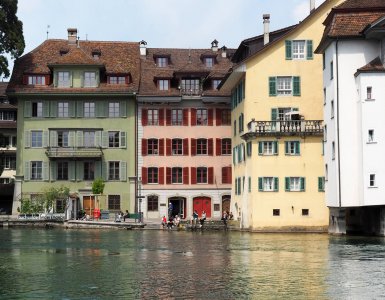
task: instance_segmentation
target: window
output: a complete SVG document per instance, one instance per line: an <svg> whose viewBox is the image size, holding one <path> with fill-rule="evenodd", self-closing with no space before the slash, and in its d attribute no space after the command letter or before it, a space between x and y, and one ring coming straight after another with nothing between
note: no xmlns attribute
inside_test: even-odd
<svg viewBox="0 0 385 300"><path fill-rule="evenodd" d="M120 103L118 102L109 102L109 117L112 118L116 118L120 117Z"/></svg>
<svg viewBox="0 0 385 300"><path fill-rule="evenodd" d="M42 161L31 161L31 180L42 180Z"/></svg>
<svg viewBox="0 0 385 300"><path fill-rule="evenodd" d="M239 117L239 133L242 133L244 130L244 116L242 112Z"/></svg>
<svg viewBox="0 0 385 300"><path fill-rule="evenodd" d="M121 210L120 201L120 195L108 195L108 209L112 211L119 211Z"/></svg>
<svg viewBox="0 0 385 300"><path fill-rule="evenodd" d="M196 154L199 155L206 155L208 154L207 149L207 139L197 139L197 150Z"/></svg>
<svg viewBox="0 0 385 300"><path fill-rule="evenodd" d="M285 142L285 155L300 155L300 142L298 141L289 141Z"/></svg>
<svg viewBox="0 0 385 300"><path fill-rule="evenodd" d="M273 216L280 216L280 209L273 209Z"/></svg>
<svg viewBox="0 0 385 300"><path fill-rule="evenodd" d="M313 41L311 40L287 40L285 41L286 51L286 60L292 60L290 59L297 60L305 59L309 60L313 59Z"/></svg>
<svg viewBox="0 0 385 300"><path fill-rule="evenodd" d="M212 81L213 85L213 89L216 90L220 84L221 82L221 80L217 79L215 79Z"/></svg>
<svg viewBox="0 0 385 300"><path fill-rule="evenodd" d="M84 87L95 87L97 86L96 77L96 72L84 72Z"/></svg>
<svg viewBox="0 0 385 300"><path fill-rule="evenodd" d="M334 100L331 100L331 119L335 118L334 117Z"/></svg>
<svg viewBox="0 0 385 300"><path fill-rule="evenodd" d="M334 77L334 65L332 60L330 63L330 79L331 81Z"/></svg>
<svg viewBox="0 0 385 300"><path fill-rule="evenodd" d="M368 100L372 100L372 87L368 86L367 89L367 94L366 99Z"/></svg>
<svg viewBox="0 0 385 300"><path fill-rule="evenodd" d="M158 183L158 168L154 167L150 167L152 168L148 168L148 183L150 184L154 184Z"/></svg>
<svg viewBox="0 0 385 300"><path fill-rule="evenodd" d="M32 117L43 117L43 102L32 102Z"/></svg>
<svg viewBox="0 0 385 300"><path fill-rule="evenodd" d="M285 180L285 191L293 192L298 191L305 191L305 178L303 177L286 177Z"/></svg>
<svg viewBox="0 0 385 300"><path fill-rule="evenodd" d="M374 131L373 129L369 129L368 132L368 143L373 143L374 141Z"/></svg>
<svg viewBox="0 0 385 300"><path fill-rule="evenodd" d="M69 103L67 102L58 102L58 117L67 118L68 118L69 114Z"/></svg>
<svg viewBox="0 0 385 300"><path fill-rule="evenodd" d="M183 182L183 171L181 167L176 167L172 168L172 183L175 184L182 184Z"/></svg>
<svg viewBox="0 0 385 300"><path fill-rule="evenodd" d="M68 162L57 162L57 180L68 180Z"/></svg>
<svg viewBox="0 0 385 300"><path fill-rule="evenodd" d="M309 214L309 209L302 209L302 216L308 216Z"/></svg>
<svg viewBox="0 0 385 300"><path fill-rule="evenodd" d="M28 85L45 85L45 76L39 76L36 75L32 76L28 76Z"/></svg>
<svg viewBox="0 0 385 300"><path fill-rule="evenodd" d="M320 192L324 192L325 190L325 177L318 177L318 191Z"/></svg>
<svg viewBox="0 0 385 300"><path fill-rule="evenodd" d="M113 85L119 85L126 84L126 77L124 76L110 76L109 79L109 83Z"/></svg>
<svg viewBox="0 0 385 300"><path fill-rule="evenodd" d="M158 196L152 195L147 197L147 211L158 211L158 204L159 206Z"/></svg>
<svg viewBox="0 0 385 300"><path fill-rule="evenodd" d="M148 155L158 155L159 147L158 139L148 139L148 143L147 152Z"/></svg>
<svg viewBox="0 0 385 300"><path fill-rule="evenodd" d="M233 129L233 135L236 136L237 132L236 128L237 130L236 121L235 119L233 123L234 124Z"/></svg>
<svg viewBox="0 0 385 300"><path fill-rule="evenodd" d="M223 109L221 112L221 124L224 125L231 125L231 110L227 109Z"/></svg>
<svg viewBox="0 0 385 300"><path fill-rule="evenodd" d="M16 169L16 157L12 156L3 156L1 160L0 158L0 169L1 167L3 168Z"/></svg>
<svg viewBox="0 0 385 300"><path fill-rule="evenodd" d="M178 126L184 125L183 124L183 110L181 109L172 109L171 114L171 125Z"/></svg>
<svg viewBox="0 0 385 300"><path fill-rule="evenodd" d="M95 117L95 103L93 102L84 102L84 117L88 118L92 118Z"/></svg>
<svg viewBox="0 0 385 300"><path fill-rule="evenodd" d="M84 180L94 180L95 178L95 163L93 162L84 162L84 166L83 164L84 170Z"/></svg>
<svg viewBox="0 0 385 300"><path fill-rule="evenodd" d="M60 71L62 72L58 72L58 87L70 87L70 72L66 72Z"/></svg>
<svg viewBox="0 0 385 300"><path fill-rule="evenodd" d="M281 76L279 77L269 77L269 96L291 96L289 95L296 96L301 96L300 77L296 76L291 77L287 76Z"/></svg>
<svg viewBox="0 0 385 300"><path fill-rule="evenodd" d="M213 67L214 62L214 58L210 57L206 57L204 60L205 64L205 66L210 68Z"/></svg>
<svg viewBox="0 0 385 300"><path fill-rule="evenodd" d="M148 109L148 120L147 125L157 125L159 124L159 120L158 113L159 115L158 109Z"/></svg>
<svg viewBox="0 0 385 300"><path fill-rule="evenodd" d="M168 58L166 57L157 57L156 59L156 63L158 67L167 67L168 65Z"/></svg>
<svg viewBox="0 0 385 300"><path fill-rule="evenodd" d="M198 167L197 170L197 183L200 184L198 183L202 184L207 183L207 168L205 167Z"/></svg>
<svg viewBox="0 0 385 300"><path fill-rule="evenodd" d="M197 109L197 125L203 126L208 124L208 114L207 109Z"/></svg>
<svg viewBox="0 0 385 300"><path fill-rule="evenodd" d="M57 146L60 147L68 147L69 145L69 132L67 131L58 131L57 134L58 141Z"/></svg>
<svg viewBox="0 0 385 300"><path fill-rule="evenodd" d="M370 174L369 181L369 185L370 187L374 187L376 186L375 175L376 174Z"/></svg>
<svg viewBox="0 0 385 300"><path fill-rule="evenodd" d="M277 94L280 95L291 95L292 91L292 78L290 77L277 77Z"/></svg>
<svg viewBox="0 0 385 300"><path fill-rule="evenodd" d="M0 111L0 120L5 121L14 121L16 120L15 113L14 111Z"/></svg>
<svg viewBox="0 0 385 300"><path fill-rule="evenodd" d="M266 156L273 155L277 155L278 153L278 143L275 141L262 141L258 143L259 150L257 154Z"/></svg>
<svg viewBox="0 0 385 300"><path fill-rule="evenodd" d="M83 134L83 143L84 147L95 147L95 132L93 131L84 131Z"/></svg>
<svg viewBox="0 0 385 300"><path fill-rule="evenodd" d="M182 79L181 84L182 93L189 94L199 94L200 90L200 84L199 79Z"/></svg>
<svg viewBox="0 0 385 300"><path fill-rule="evenodd" d="M158 80L158 86L159 90L169 90L169 80L165 80L161 79L163 80Z"/></svg>
<svg viewBox="0 0 385 300"><path fill-rule="evenodd" d="M296 41L292 41L292 45L293 49L292 58L295 59L304 59L305 57L305 41L300 41L294 40Z"/></svg>
<svg viewBox="0 0 385 300"><path fill-rule="evenodd" d="M182 155L183 153L183 140L181 139L172 139L172 155Z"/></svg>
<svg viewBox="0 0 385 300"><path fill-rule="evenodd" d="M277 192L278 190L279 181L277 177L259 177L258 180L258 187L259 191L268 192Z"/></svg>
<svg viewBox="0 0 385 300"><path fill-rule="evenodd" d="M325 125L324 128L324 142L328 141L327 140L327 125Z"/></svg>
<svg viewBox="0 0 385 300"><path fill-rule="evenodd" d="M120 162L118 161L110 161L108 165L108 180L119 180L120 178L119 174L120 166Z"/></svg>
<svg viewBox="0 0 385 300"><path fill-rule="evenodd" d="M34 148L39 148L43 146L43 132L41 131L31 131L31 147Z"/></svg>
<svg viewBox="0 0 385 300"><path fill-rule="evenodd" d="M326 88L324 88L323 91L324 106L325 104L326 106Z"/></svg>
<svg viewBox="0 0 385 300"><path fill-rule="evenodd" d="M119 145L119 140L120 132L118 131L110 131L108 132L109 142L109 148L119 148L120 144Z"/></svg>
<svg viewBox="0 0 385 300"><path fill-rule="evenodd" d="M231 155L231 140L230 138L226 138L221 140L221 155Z"/></svg>
<svg viewBox="0 0 385 300"><path fill-rule="evenodd" d="M333 140L332 145L332 158L334 161L335 157L335 143Z"/></svg>

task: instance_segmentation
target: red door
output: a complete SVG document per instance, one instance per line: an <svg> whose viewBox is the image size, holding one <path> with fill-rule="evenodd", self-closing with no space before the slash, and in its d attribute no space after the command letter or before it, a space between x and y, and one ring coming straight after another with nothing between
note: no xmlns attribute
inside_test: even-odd
<svg viewBox="0 0 385 300"><path fill-rule="evenodd" d="M211 199L208 197L195 197L193 201L193 210L195 210L199 213L198 214L200 218L203 210L206 212L206 217L209 218L211 217Z"/></svg>

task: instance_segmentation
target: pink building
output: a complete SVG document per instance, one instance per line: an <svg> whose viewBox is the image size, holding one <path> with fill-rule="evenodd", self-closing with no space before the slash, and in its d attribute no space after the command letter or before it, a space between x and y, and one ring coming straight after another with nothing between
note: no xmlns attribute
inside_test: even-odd
<svg viewBox="0 0 385 300"><path fill-rule="evenodd" d="M228 210L230 205L231 185L231 126L230 91L222 89L218 92L217 87L231 66L230 56L233 52L223 47L218 50L217 41L213 41L211 49L156 49L146 48L146 42L141 42L141 84L138 98L138 175L141 179L141 193L143 197L141 208L145 218L159 218L171 211L173 215L180 214L182 218L189 218L196 209L199 215L205 210L208 218L221 218L221 210Z"/></svg>

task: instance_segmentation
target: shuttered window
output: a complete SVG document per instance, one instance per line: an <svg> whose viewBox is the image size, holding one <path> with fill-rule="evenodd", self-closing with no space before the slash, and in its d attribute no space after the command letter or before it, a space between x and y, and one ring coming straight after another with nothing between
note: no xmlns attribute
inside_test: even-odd
<svg viewBox="0 0 385 300"><path fill-rule="evenodd" d="M301 86L300 81L301 83L300 77L296 76L291 77L289 76L281 76L277 77L269 77L269 96L300 96L301 94Z"/></svg>
<svg viewBox="0 0 385 300"><path fill-rule="evenodd" d="M286 60L305 60L303 59L312 60L313 58L313 41L311 40L286 40L285 43L285 56Z"/></svg>
<svg viewBox="0 0 385 300"><path fill-rule="evenodd" d="M285 177L285 191L291 192L296 191L301 192L305 191L305 178L303 177Z"/></svg>
<svg viewBox="0 0 385 300"><path fill-rule="evenodd" d="M300 142L298 141L286 141L285 144L285 155L300 155Z"/></svg>
<svg viewBox="0 0 385 300"><path fill-rule="evenodd" d="M279 188L279 179L276 177L259 177L258 180L258 190L261 192L278 192Z"/></svg>

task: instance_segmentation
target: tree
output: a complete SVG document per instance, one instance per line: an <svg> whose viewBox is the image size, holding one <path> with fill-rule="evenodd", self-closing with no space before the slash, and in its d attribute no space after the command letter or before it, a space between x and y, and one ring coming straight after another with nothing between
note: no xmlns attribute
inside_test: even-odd
<svg viewBox="0 0 385 300"><path fill-rule="evenodd" d="M23 52L25 47L25 43L23 33L23 24L16 15L17 10L18 6L18 0L0 0L0 77L9 77L10 73L8 67L8 60L5 54L10 54L12 59L18 58Z"/></svg>
<svg viewBox="0 0 385 300"><path fill-rule="evenodd" d="M102 178L98 178L94 180L92 186L92 190L93 194L103 194L104 189L105 185L105 184Z"/></svg>

